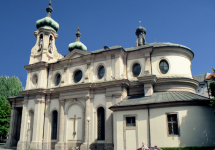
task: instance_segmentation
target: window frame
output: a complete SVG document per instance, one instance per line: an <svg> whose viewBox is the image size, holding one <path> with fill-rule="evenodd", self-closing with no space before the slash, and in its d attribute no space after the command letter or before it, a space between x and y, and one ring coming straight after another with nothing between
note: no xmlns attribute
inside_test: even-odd
<svg viewBox="0 0 215 150"><path fill-rule="evenodd" d="M104 65L102 64L103 65L99 65L97 68L97 76L98 80L100 80L104 79L106 73L106 69ZM102 66L104 69L104 74L101 79L100 77L99 79L99 70Z"/></svg>
<svg viewBox="0 0 215 150"><path fill-rule="evenodd" d="M38 78L38 74L37 73L33 74L33 76L32 76L32 84L33 84L33 86L37 86L38 85L38 82L39 80L38 80L39 78ZM35 80L35 78L37 79ZM37 81L37 82L36 82Z"/></svg>
<svg viewBox="0 0 215 150"><path fill-rule="evenodd" d="M62 75L58 72L55 74L54 83L55 86L59 86L61 82L62 78ZM58 84L56 85L57 76L60 75L60 80Z"/></svg>
<svg viewBox="0 0 215 150"><path fill-rule="evenodd" d="M51 113L51 141L57 141L58 139L58 130L59 124L58 123L59 119L59 115L58 111L54 109ZM56 126L57 124L56 131L56 139L52 139L52 135L53 125L53 112L56 111L57 113L57 119Z"/></svg>
<svg viewBox="0 0 215 150"><path fill-rule="evenodd" d="M125 116L126 126L127 127L136 127L136 118L135 116L127 116L126 118ZM127 118L135 118L134 119L135 122L133 123L131 123L127 124ZM131 119L131 120L132 120L133 119ZM133 126L133 124L134 124L134 125Z"/></svg>
<svg viewBox="0 0 215 150"><path fill-rule="evenodd" d="M167 136L170 137L179 137L180 135L180 131L179 118L178 112L169 112L171 113L166 113L166 118L167 132ZM169 131L168 122L169 124L168 119L168 115L177 115L177 122L178 134L169 134Z"/></svg>
<svg viewBox="0 0 215 150"><path fill-rule="evenodd" d="M131 70L133 77L139 77L140 76L142 71L142 67L140 63L135 61L132 65L132 72ZM137 63L140 67L140 73L136 76L135 76L133 71L134 65L136 65Z"/></svg>
<svg viewBox="0 0 215 150"><path fill-rule="evenodd" d="M170 65L169 61L165 58L161 58L158 64L159 72L164 75L167 74L168 74L168 73L170 69ZM165 61L168 65L168 71L165 73L162 72L160 67L160 63L163 61Z"/></svg>
<svg viewBox="0 0 215 150"><path fill-rule="evenodd" d="M81 82L84 76L84 74L82 70L80 69L76 69L73 74L73 81L74 83L78 83ZM81 71L82 75L82 76L80 80L76 82L75 77L75 76L78 71Z"/></svg>
<svg viewBox="0 0 215 150"><path fill-rule="evenodd" d="M97 107L96 111L97 115L96 113L97 117L97 122L96 120L97 128L96 130L98 131L95 133L97 133L96 137L97 135L97 140L96 138L97 142L101 142L105 141L105 133L106 135L105 130L105 126L106 128L105 124L106 120L105 122L106 118L106 112L104 107L102 106L98 106L100 107ZM99 135L98 130L99 126L98 125L98 110L99 108L103 108L104 112L104 139L98 139L98 133Z"/></svg>

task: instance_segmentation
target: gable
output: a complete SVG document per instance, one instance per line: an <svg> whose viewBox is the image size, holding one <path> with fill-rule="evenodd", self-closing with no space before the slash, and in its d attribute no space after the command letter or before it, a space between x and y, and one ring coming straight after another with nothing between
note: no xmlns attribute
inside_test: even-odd
<svg viewBox="0 0 215 150"><path fill-rule="evenodd" d="M67 59L71 59L79 57L86 55L88 55L92 53L81 50L76 49L74 50L64 57L63 60Z"/></svg>

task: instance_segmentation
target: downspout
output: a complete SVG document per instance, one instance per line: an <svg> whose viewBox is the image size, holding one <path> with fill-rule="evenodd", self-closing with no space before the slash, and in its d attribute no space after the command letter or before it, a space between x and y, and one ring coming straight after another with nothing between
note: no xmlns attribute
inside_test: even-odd
<svg viewBox="0 0 215 150"><path fill-rule="evenodd" d="M148 128L149 138L148 136L149 140L149 147L151 147L151 139L150 126L150 111L148 106L147 105L148 113Z"/></svg>

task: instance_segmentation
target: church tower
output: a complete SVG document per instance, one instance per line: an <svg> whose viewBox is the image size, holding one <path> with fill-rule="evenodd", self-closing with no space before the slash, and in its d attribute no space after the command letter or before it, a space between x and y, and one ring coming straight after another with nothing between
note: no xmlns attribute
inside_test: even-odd
<svg viewBox="0 0 215 150"><path fill-rule="evenodd" d="M36 22L36 27L38 30L34 32L34 36L37 38L35 46L33 47L31 51L30 60L29 64L32 64L40 62L54 62L63 57L61 54L59 54L55 45L55 42L58 38L58 34L56 33L59 29L59 24L51 18L51 14L53 10L53 9L51 6L51 0L50 0L49 5L46 9L47 13L47 15L46 17L41 19Z"/></svg>

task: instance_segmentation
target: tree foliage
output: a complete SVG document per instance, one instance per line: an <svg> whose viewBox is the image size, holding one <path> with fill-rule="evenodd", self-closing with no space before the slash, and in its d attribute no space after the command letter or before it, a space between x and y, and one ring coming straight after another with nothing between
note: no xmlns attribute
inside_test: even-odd
<svg viewBox="0 0 215 150"><path fill-rule="evenodd" d="M210 106L215 106L215 78L212 76L211 80L214 81L210 83L209 86L209 90L212 96L214 96L213 100L210 102ZM215 69L213 67L212 69L213 73L215 73Z"/></svg>
<svg viewBox="0 0 215 150"><path fill-rule="evenodd" d="M6 136L9 130L10 117L11 109L10 103L7 101L8 97L19 95L19 91L22 91L23 89L22 84L18 78L19 77L13 77L9 78L8 76L3 77L2 75L0 78L0 137L5 136Z"/></svg>

